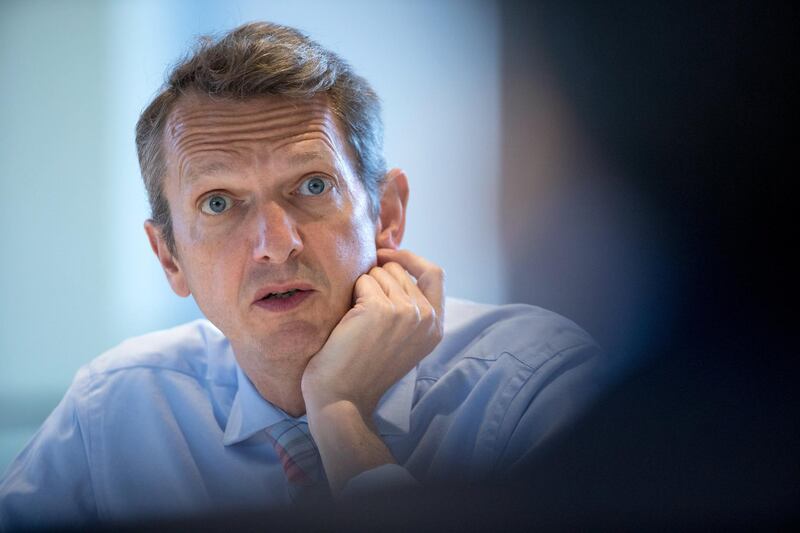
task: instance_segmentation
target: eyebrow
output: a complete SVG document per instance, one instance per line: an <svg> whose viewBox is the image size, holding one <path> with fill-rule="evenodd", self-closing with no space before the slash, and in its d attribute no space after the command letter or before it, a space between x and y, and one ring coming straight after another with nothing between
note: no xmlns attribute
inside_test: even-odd
<svg viewBox="0 0 800 533"><path fill-rule="evenodd" d="M300 165L308 163L313 161L317 161L325 159L323 155L318 152L304 152L300 153L294 154L289 157L289 163L292 165Z"/></svg>
<svg viewBox="0 0 800 533"><path fill-rule="evenodd" d="M192 165L184 175L186 184L191 184L205 176L210 176L232 172L233 167L224 162L214 161L215 162L201 163L197 165ZM325 156L319 152L312 151L297 153L289 156L288 160L289 164L298 166L316 161L326 161Z"/></svg>
<svg viewBox="0 0 800 533"><path fill-rule="evenodd" d="M201 177L211 175L224 173L232 171L232 167L224 162L215 161L217 162L202 163L198 165L191 165L187 172L184 175L187 184L193 183Z"/></svg>

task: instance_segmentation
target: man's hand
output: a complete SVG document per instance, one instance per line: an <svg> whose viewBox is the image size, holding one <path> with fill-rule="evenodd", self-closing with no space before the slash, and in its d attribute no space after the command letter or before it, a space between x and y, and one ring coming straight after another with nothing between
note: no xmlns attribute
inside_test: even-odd
<svg viewBox="0 0 800 533"><path fill-rule="evenodd" d="M323 347L310 361L304 373L301 384L311 431L319 447L331 486L335 494L352 477L361 471L394 461L381 439L369 429L373 412L378 402L387 389L407 373L438 344L442 337L444 308L444 276L441 268L409 251L378 249L378 265L357 280L354 290L355 304L334 329Z"/></svg>
<svg viewBox="0 0 800 533"><path fill-rule="evenodd" d="M443 323L443 274L441 268L408 251L378 249L378 265L357 280L354 290L354 305L334 329L322 349L310 360L302 379L302 390L307 409L319 408L329 403L343 400L352 402L365 418L370 416L380 398L389 387L413 368L420 360L431 352L441 339ZM417 279L416 284L408 272Z"/></svg>

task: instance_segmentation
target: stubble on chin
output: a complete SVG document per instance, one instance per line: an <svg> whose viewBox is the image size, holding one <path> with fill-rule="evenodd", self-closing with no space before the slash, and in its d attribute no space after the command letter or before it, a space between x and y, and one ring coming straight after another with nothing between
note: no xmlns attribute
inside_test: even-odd
<svg viewBox="0 0 800 533"><path fill-rule="evenodd" d="M305 321L297 321L282 325L278 330L259 340L258 345L253 347L260 355L259 359L263 362L265 371L272 373L276 372L294 374L305 369L310 359L320 351L327 341L332 331L349 309L349 307L343 311L339 312L324 323L316 325Z"/></svg>

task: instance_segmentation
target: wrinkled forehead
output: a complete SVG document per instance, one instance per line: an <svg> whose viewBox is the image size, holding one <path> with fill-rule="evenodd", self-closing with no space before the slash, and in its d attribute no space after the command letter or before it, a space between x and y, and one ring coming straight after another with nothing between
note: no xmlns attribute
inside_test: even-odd
<svg viewBox="0 0 800 533"><path fill-rule="evenodd" d="M305 146L315 147L318 152L329 154L342 162L346 159L352 162L350 150L344 140L343 129L331 106L327 96L319 95L305 99L269 95L239 100L212 97L196 94L187 94L180 97L170 115L166 124L163 142L166 149L168 165L177 165L178 174L183 175L192 163L200 159L219 157L241 157L254 156L254 147L263 152L278 153L290 151L301 143Z"/></svg>

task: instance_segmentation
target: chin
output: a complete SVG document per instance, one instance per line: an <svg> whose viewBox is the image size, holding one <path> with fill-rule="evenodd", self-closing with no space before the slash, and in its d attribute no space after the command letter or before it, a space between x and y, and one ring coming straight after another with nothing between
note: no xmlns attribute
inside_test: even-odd
<svg viewBox="0 0 800 533"><path fill-rule="evenodd" d="M302 360L306 362L320 350L326 341L330 331L323 331L319 327L303 321L299 321L283 325L277 330L261 341L263 353L269 354L269 359L286 361L290 360L295 361Z"/></svg>

